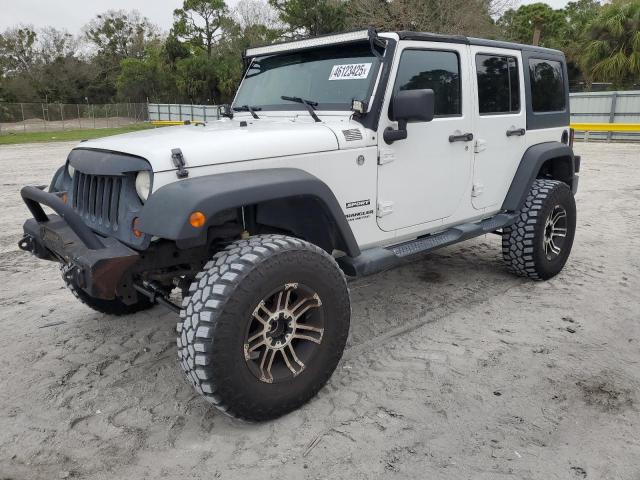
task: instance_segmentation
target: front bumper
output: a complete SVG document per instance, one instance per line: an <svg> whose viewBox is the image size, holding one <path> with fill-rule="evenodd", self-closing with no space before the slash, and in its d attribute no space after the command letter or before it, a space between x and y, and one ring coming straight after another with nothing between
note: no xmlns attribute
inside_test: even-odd
<svg viewBox="0 0 640 480"><path fill-rule="evenodd" d="M77 213L57 196L35 187L24 187L21 191L21 195L34 218L26 220L23 227L24 236L18 245L21 249L32 253L39 258L56 261L65 265L64 274L79 287L86 291L91 296L102 299L114 299L127 273L139 258L139 254L112 237L99 237L85 224ZM40 205L45 205L53 209L58 215L47 215Z"/></svg>

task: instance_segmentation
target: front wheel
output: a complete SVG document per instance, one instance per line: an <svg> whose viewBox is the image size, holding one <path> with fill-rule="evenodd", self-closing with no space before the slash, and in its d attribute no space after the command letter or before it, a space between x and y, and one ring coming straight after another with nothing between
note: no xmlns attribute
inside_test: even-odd
<svg viewBox="0 0 640 480"><path fill-rule="evenodd" d="M126 304L117 298L109 300L101 299L93 297L76 284L74 280L67 278L63 271L63 279L67 287L79 301L95 311L108 315L115 316L123 316L132 314L152 308L154 305L147 297L139 296L136 302L132 304Z"/></svg>
<svg viewBox="0 0 640 480"><path fill-rule="evenodd" d="M571 252L576 228L576 209L574 197L567 184L556 180L536 179L514 224L503 229L502 242L503 257L513 273L534 279L545 280L557 275L563 268Z"/></svg>
<svg viewBox="0 0 640 480"><path fill-rule="evenodd" d="M183 303L177 341L180 362L194 388L218 408L233 416L256 421L272 419L298 408L317 393L330 377L342 356L348 334L350 318L350 301L345 277L332 257L316 246L298 239L281 235L261 235L235 242L216 254L198 275Z"/></svg>

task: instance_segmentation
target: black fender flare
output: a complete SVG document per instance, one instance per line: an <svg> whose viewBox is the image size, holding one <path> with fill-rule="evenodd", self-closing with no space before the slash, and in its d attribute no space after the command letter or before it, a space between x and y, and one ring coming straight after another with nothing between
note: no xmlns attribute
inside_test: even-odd
<svg viewBox="0 0 640 480"><path fill-rule="evenodd" d="M348 256L356 256L360 254L360 250L342 209L331 189L321 180L305 171L293 168L275 168L232 172L189 178L168 184L160 188L150 196L140 213L138 226L139 230L147 234L189 245L202 245L207 241L207 229L215 215L226 210L277 200L311 198L319 202L328 218L336 228L339 235L339 246ZM190 225L189 217L195 210L205 214L207 220L203 227L195 228Z"/></svg>
<svg viewBox="0 0 640 480"><path fill-rule="evenodd" d="M531 187L542 167L549 160L561 162L564 168L562 174L559 179L566 182L572 189L575 179L575 156L571 147L559 142L547 142L535 145L527 149L520 162L502 206L503 211L518 211L522 206Z"/></svg>
<svg viewBox="0 0 640 480"><path fill-rule="evenodd" d="M51 192L62 191L62 183L66 168L66 163L57 169L51 180L48 191Z"/></svg>

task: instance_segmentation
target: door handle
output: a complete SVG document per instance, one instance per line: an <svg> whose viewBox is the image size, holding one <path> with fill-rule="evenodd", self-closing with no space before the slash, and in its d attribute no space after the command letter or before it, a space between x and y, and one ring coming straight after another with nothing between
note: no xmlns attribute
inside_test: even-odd
<svg viewBox="0 0 640 480"><path fill-rule="evenodd" d="M468 142L472 141L474 137L472 133L464 133L466 134L456 135L450 135L449 137L449 141L450 143L459 142Z"/></svg>
<svg viewBox="0 0 640 480"><path fill-rule="evenodd" d="M524 136L526 132L524 128L519 128L521 129L512 129L507 131L506 134L507 137L516 136Z"/></svg>

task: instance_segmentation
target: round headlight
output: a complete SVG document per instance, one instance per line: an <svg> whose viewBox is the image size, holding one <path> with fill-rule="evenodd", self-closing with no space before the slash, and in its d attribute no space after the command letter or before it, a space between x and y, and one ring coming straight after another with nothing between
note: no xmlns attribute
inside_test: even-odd
<svg viewBox="0 0 640 480"><path fill-rule="evenodd" d="M67 169L68 173L71 178L73 178L75 173L75 168L69 163L68 162Z"/></svg>
<svg viewBox="0 0 640 480"><path fill-rule="evenodd" d="M137 174L135 183L136 191L138 195L143 202L146 201L150 193L151 187L151 175L149 171L141 171Z"/></svg>

